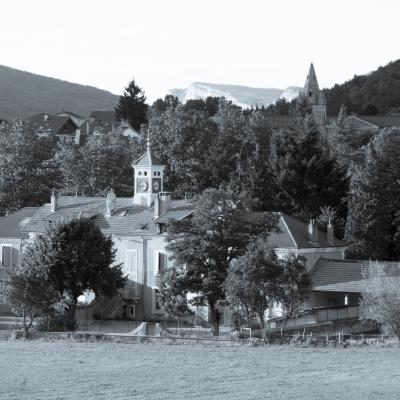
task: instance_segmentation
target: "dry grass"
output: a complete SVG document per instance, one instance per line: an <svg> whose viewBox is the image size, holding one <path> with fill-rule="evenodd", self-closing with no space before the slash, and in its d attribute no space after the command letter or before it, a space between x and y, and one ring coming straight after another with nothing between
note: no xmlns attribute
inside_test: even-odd
<svg viewBox="0 0 400 400"><path fill-rule="evenodd" d="M400 348L396 346L391 348L369 347L342 349L325 348L259 347L244 346L139 344L26 341L0 341L0 400L38 399L43 400L70 399L257 399L385 399L400 399Z"/></svg>

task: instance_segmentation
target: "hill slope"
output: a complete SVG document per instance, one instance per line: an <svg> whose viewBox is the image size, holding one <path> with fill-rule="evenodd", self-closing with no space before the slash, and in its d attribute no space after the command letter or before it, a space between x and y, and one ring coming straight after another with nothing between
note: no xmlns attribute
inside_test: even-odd
<svg viewBox="0 0 400 400"><path fill-rule="evenodd" d="M54 113L64 110L71 111L84 116L89 115L92 110L112 110L118 102L119 97L107 91L88 86L81 85L39 75L34 74L27 72L0 65L0 118L10 119L16 116L25 118L37 113L43 112Z"/></svg>
<svg viewBox="0 0 400 400"><path fill-rule="evenodd" d="M385 114L396 108L400 107L400 60L397 60L377 69L377 70L365 75L357 76L350 80L342 84L336 84L330 89L324 89L327 100L327 113L330 115L337 115L342 104L346 105L346 110L348 114L354 113L361 114L375 114L373 113Z"/></svg>
<svg viewBox="0 0 400 400"><path fill-rule="evenodd" d="M185 89L171 89L168 93L178 97L181 102L184 103L190 99L205 99L210 96L217 97L224 97L231 101L235 104L244 108L259 106L267 106L273 103L280 98L284 97L288 100L290 100L298 95L299 87L289 87L285 89L267 88L256 88L244 86L221 84L216 84L199 82L195 82Z"/></svg>

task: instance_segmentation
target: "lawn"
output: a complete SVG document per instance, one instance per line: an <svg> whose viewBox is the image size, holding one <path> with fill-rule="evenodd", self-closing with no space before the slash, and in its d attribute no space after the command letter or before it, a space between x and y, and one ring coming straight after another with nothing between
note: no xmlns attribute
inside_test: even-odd
<svg viewBox="0 0 400 400"><path fill-rule="evenodd" d="M269 399L400 399L400 347L325 348L260 347L194 344L190 345L97 343L57 341L53 342L35 341L0 341L0 400L38 399L43 400L71 399Z"/></svg>

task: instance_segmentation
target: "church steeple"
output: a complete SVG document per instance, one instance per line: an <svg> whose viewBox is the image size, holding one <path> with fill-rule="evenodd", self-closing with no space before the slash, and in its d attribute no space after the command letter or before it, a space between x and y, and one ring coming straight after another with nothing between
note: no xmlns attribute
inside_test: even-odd
<svg viewBox="0 0 400 400"><path fill-rule="evenodd" d="M307 97L313 99L318 96L320 91L313 63L311 63L309 70L304 87L304 91Z"/></svg>
<svg viewBox="0 0 400 400"><path fill-rule="evenodd" d="M135 162L131 165L134 169L134 196L133 203L139 205L144 205L150 207L159 193L163 191L163 176L165 165L152 154L150 141L150 137L148 135L147 140L146 152Z"/></svg>
<svg viewBox="0 0 400 400"><path fill-rule="evenodd" d="M319 125L326 125L326 99L324 94L319 87L318 82L313 63L311 63L306 80L303 90L303 94L307 99L312 108L312 112L314 117L315 122Z"/></svg>

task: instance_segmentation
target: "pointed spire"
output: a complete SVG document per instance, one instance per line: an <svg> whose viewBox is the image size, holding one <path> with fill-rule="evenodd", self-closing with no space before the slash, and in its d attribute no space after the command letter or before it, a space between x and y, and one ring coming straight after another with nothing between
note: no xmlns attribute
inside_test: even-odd
<svg viewBox="0 0 400 400"><path fill-rule="evenodd" d="M309 92L314 93L320 92L319 91L319 87L314 67L313 63L311 63L309 70L304 87L304 90L305 94L309 96Z"/></svg>
<svg viewBox="0 0 400 400"><path fill-rule="evenodd" d="M147 150L149 153L150 149L150 134L148 130L147 137Z"/></svg>

